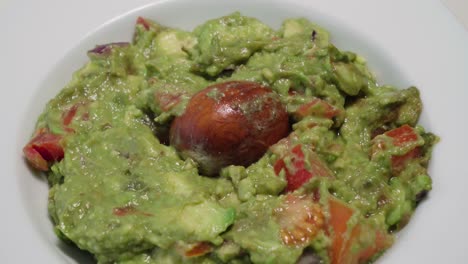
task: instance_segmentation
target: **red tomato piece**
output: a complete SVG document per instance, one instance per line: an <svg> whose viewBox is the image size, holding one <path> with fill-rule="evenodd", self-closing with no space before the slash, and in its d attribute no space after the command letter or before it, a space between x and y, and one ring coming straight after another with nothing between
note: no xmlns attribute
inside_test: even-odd
<svg viewBox="0 0 468 264"><path fill-rule="evenodd" d="M414 129L408 125L403 125L403 126L393 129L383 134L392 138L393 138L393 144L396 146L403 146L408 143L415 141L417 141L418 137L418 135Z"/></svg>
<svg viewBox="0 0 468 264"><path fill-rule="evenodd" d="M59 161L63 158L64 154L63 148L61 144L62 136L51 133L45 129L39 129L36 134L30 141L23 149L23 153L30 164L34 167L39 170L46 171L49 169L49 163Z"/></svg>
<svg viewBox="0 0 468 264"><path fill-rule="evenodd" d="M77 102L68 109L67 111L63 112L62 117L62 121L65 132L69 133L73 133L75 130L69 127L70 125L77 116L80 110L80 108L83 108L88 103L84 102ZM83 112L82 110L81 116L77 118L81 118L81 120L89 120L89 115L88 111Z"/></svg>
<svg viewBox="0 0 468 264"><path fill-rule="evenodd" d="M277 175L283 170L285 171L286 181L287 179L287 185L284 192L291 192L301 187L305 183L309 181L312 177L319 176L328 177L332 175L329 169L325 163L321 160L317 154L312 151L309 151L308 167L306 166L306 162L304 153L300 145L296 145L291 151L290 153L286 154L290 158L291 164L290 166L287 166L283 158L276 161L274 165L274 170Z"/></svg>
<svg viewBox="0 0 468 264"><path fill-rule="evenodd" d="M350 227L348 222L354 213L353 209L344 203L335 198L330 198L329 202L330 218L328 223L330 228L332 229L332 244L329 253L332 264L357 264L366 263L375 255L386 249L392 244L393 238L384 230L376 230L372 227L359 223ZM356 250L353 249L355 245L359 245L362 241L364 239L368 237L369 232L374 233L374 241L367 241L369 246Z"/></svg>
<svg viewBox="0 0 468 264"><path fill-rule="evenodd" d="M391 246L392 242L392 238L387 234L386 233L377 231L375 235L375 240L373 244L368 247L357 253L355 259L356 259L356 263L366 263L375 255ZM356 240L359 237L355 237Z"/></svg>
<svg viewBox="0 0 468 264"><path fill-rule="evenodd" d="M276 161L274 165L274 171L276 175L280 175L279 174L281 171L282 170L286 168L286 167L285 163L283 159L280 159Z"/></svg>
<svg viewBox="0 0 468 264"><path fill-rule="evenodd" d="M415 144L418 140L419 136L415 130L415 129L407 125L403 125L403 126L393 129L382 134L392 139L391 144L396 147L402 147L409 146L409 150L401 155L394 155L391 157L392 171L396 173L400 172L405 167L408 162L421 156L421 148ZM377 137L372 141L375 143L373 144L371 157L378 153L385 150L390 146L387 146L385 141L380 139L381 138Z"/></svg>
<svg viewBox="0 0 468 264"><path fill-rule="evenodd" d="M331 229L332 233L332 244L330 250L330 256L332 264L338 264L343 263L346 249L346 244L347 240L346 236L348 225L347 227L347 223L354 213L353 210L344 203L334 198L329 199L329 204L330 218L328 224Z"/></svg>
<svg viewBox="0 0 468 264"><path fill-rule="evenodd" d="M402 170L406 165L408 162L421 156L421 147L417 147L404 154L400 156L392 156L391 160L392 166L392 170L398 172Z"/></svg>
<svg viewBox="0 0 468 264"><path fill-rule="evenodd" d="M321 208L318 204L313 202L313 197L309 196L305 196L299 197L291 194L286 197L285 202L281 207L275 209L275 216L281 228L280 232L280 236L284 244L291 246L308 244L324 226L324 216Z"/></svg>
<svg viewBox="0 0 468 264"><path fill-rule="evenodd" d="M42 171L47 171L48 169L48 163L41 155L38 151L28 145L23 148L23 152L28 162L35 168Z"/></svg>
<svg viewBox="0 0 468 264"><path fill-rule="evenodd" d="M287 186L285 190L287 192L291 192L299 188L305 183L311 179L313 175L308 171L304 169L299 169L293 175L289 174L286 175L287 182L288 182Z"/></svg>
<svg viewBox="0 0 468 264"><path fill-rule="evenodd" d="M302 105L297 109L295 113L299 118L303 118L306 116L312 116L328 118L330 119L336 116L340 113L340 110L327 102L318 98L314 98L314 99L307 103Z"/></svg>

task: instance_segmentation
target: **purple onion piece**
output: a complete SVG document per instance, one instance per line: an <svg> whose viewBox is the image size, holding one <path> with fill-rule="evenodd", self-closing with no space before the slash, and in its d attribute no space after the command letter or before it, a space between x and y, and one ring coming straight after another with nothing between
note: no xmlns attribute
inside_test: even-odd
<svg viewBox="0 0 468 264"><path fill-rule="evenodd" d="M97 45L94 49L88 51L88 54L91 55L109 55L111 51L114 47L124 47L130 45L130 43L128 42L113 42L115 43L110 43L101 45Z"/></svg>

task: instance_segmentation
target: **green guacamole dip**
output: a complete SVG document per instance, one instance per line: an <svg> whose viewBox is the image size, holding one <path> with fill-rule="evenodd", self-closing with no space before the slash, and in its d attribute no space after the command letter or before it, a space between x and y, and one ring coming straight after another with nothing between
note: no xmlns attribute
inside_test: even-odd
<svg viewBox="0 0 468 264"><path fill-rule="evenodd" d="M144 18L138 18L132 43L115 43L99 46L88 52L89 62L76 72L67 86L49 103L37 122L37 130L23 150L26 158L33 167L46 172L50 184L49 209L56 233L61 239L93 254L98 263L295 263L305 255L315 263L366 263L375 261L393 243L394 233L404 227L419 203L432 187L427 167L437 137L416 124L422 108L418 88L401 89L377 84L364 59L352 52L341 51L332 44L328 31L303 18L285 20L279 30L274 30L256 19L234 14L205 22L192 32L166 27ZM208 86L229 81L252 81L269 88L279 97L289 116L291 131L288 136L271 146L259 160L248 166L226 166L214 178L200 175L197 163L189 158L183 158L168 141L167 136L172 120L183 113L191 97ZM220 96L213 91L210 96Z"/></svg>

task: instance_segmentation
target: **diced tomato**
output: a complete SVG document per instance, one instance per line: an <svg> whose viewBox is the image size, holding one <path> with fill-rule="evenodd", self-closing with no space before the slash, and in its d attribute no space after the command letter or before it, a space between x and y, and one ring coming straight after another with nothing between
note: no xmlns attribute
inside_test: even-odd
<svg viewBox="0 0 468 264"><path fill-rule="evenodd" d="M184 255L187 257L196 257L204 255L212 251L213 249L212 245L210 243L206 242L197 242L193 247L186 251Z"/></svg>
<svg viewBox="0 0 468 264"><path fill-rule="evenodd" d="M346 247L345 258L343 259L343 263L356 264L362 264L367 263L377 254L381 253L392 245L393 241L393 237L384 230L376 230L369 226L362 225L358 224L354 228L351 233L349 240ZM366 241L368 246L360 249L361 250L353 251L352 248L353 244L359 244L367 232L367 234L370 232L374 232L373 240L370 241Z"/></svg>
<svg viewBox="0 0 468 264"><path fill-rule="evenodd" d="M312 116L328 118L332 118L340 114L340 110L327 102L318 98L314 98L314 99L307 103L302 105L296 110L295 115L297 117L300 119L304 118L306 116Z"/></svg>
<svg viewBox="0 0 468 264"><path fill-rule="evenodd" d="M319 176L327 177L331 176L331 172L325 163L321 160L317 154L312 151L308 152L309 156L308 163L309 163L307 168L304 152L302 150L301 145L297 145L286 155L288 156L277 160L274 165L274 170L277 175L284 169L287 182L287 187L285 188L285 192L291 192L301 187L305 183L309 181L312 177ZM291 165L287 166L284 159L289 157Z"/></svg>
<svg viewBox="0 0 468 264"><path fill-rule="evenodd" d="M63 135L51 133L47 128L39 128L33 137L23 149L23 153L30 164L35 168L42 171L48 171L50 163L60 161L64 155L64 150L61 142L63 138ZM80 102L75 104L62 114L62 120L63 128L66 133L72 133L75 131L69 126L77 114L79 107L84 104ZM88 113L83 113L82 119L87 118Z"/></svg>
<svg viewBox="0 0 468 264"><path fill-rule="evenodd" d="M146 19L142 17L138 17L136 23L136 24L140 24L141 25L147 30L151 29L150 28L150 24Z"/></svg>
<svg viewBox="0 0 468 264"><path fill-rule="evenodd" d="M64 154L63 148L61 144L62 136L50 133L47 129L39 129L34 137L30 141L23 149L23 153L30 164L34 167L39 170L46 171L49 169L49 163L59 161L63 158Z"/></svg>
<svg viewBox="0 0 468 264"><path fill-rule="evenodd" d="M287 192L291 192L301 187L301 186L312 178L312 173L304 169L299 169L293 174L287 174L286 177L288 183L286 188L285 191Z"/></svg>
<svg viewBox="0 0 468 264"><path fill-rule="evenodd" d="M388 248L391 244L393 239L385 230L376 230L373 227L360 223L350 227L349 222L354 213L353 209L352 209L344 203L335 198L330 198L329 202L330 218L328 224L331 229L332 239L332 244L329 253L332 264L357 264L366 263L375 255ZM368 246L355 250L354 246L360 246L360 244L369 232L374 233L374 241L366 241Z"/></svg>
<svg viewBox="0 0 468 264"><path fill-rule="evenodd" d="M420 147L416 147L405 154L400 156L392 156L391 160L392 164L392 170L396 172L400 172L406 165L408 162L421 156L421 149Z"/></svg>
<svg viewBox="0 0 468 264"><path fill-rule="evenodd" d="M297 145L290 151L299 158L298 162L303 166L304 162L303 163L304 155L304 154L300 145Z"/></svg>
<svg viewBox="0 0 468 264"><path fill-rule="evenodd" d="M283 159L280 159L276 161L274 165L274 171L276 175L279 175L280 171L286 168L286 165Z"/></svg>
<svg viewBox="0 0 468 264"><path fill-rule="evenodd" d="M28 162L35 168L42 171L47 171L48 169L48 163L41 155L38 151L28 145L23 148L23 152Z"/></svg>
<svg viewBox="0 0 468 264"><path fill-rule="evenodd" d="M383 135L391 138L391 144L396 147L405 148L405 147L409 150L401 155L392 155L391 160L392 168L392 172L397 174L402 171L409 161L413 160L421 156L421 147L416 144L419 138L419 136L415 130L415 129L406 124L402 126L383 133ZM389 148L387 141L381 139L381 135L373 139L372 153L371 155L372 157L380 152L384 151Z"/></svg>
<svg viewBox="0 0 468 264"><path fill-rule="evenodd" d="M357 263L365 263L368 261L375 255L391 246L392 240L392 238L387 234L386 233L377 231L375 235L375 241L369 246L361 251L357 254L356 255ZM357 235L354 239L354 240L358 239ZM355 232L358 234L361 232Z"/></svg>
<svg viewBox="0 0 468 264"><path fill-rule="evenodd" d="M306 244L314 238L321 229L322 231L324 224L324 216L321 208L318 204L313 202L313 197L309 196L302 196L300 197L290 194L286 198L284 204L275 210L275 216L281 228L280 232L280 236L284 244L291 246Z"/></svg>
<svg viewBox="0 0 468 264"><path fill-rule="evenodd" d="M384 133L385 135L390 137L393 138L393 144L398 147L403 146L408 143L419 140L418 139L418 135L414 129L408 125L403 125L403 126L396 128Z"/></svg>
<svg viewBox="0 0 468 264"><path fill-rule="evenodd" d="M346 244L347 240L346 236L348 225L347 227L347 223L354 213L353 210L344 203L332 197L329 201L329 206L330 216L328 224L331 229L332 233L332 244L330 250L330 256L332 264L338 264L343 263L344 254L346 250Z"/></svg>
<svg viewBox="0 0 468 264"><path fill-rule="evenodd" d="M408 125L403 125L403 126L393 129L382 134L392 139L391 144L397 147L403 147L408 145L413 144L417 141L419 137L414 128L413 128ZM382 138L376 136L373 140L374 144L373 148L373 152L376 152L385 150L390 146L386 146L386 142L383 141Z"/></svg>

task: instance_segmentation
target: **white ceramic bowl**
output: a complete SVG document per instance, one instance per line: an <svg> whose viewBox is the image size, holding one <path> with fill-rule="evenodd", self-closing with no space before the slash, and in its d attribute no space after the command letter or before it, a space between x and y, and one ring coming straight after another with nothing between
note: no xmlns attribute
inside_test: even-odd
<svg viewBox="0 0 468 264"><path fill-rule="evenodd" d="M4 101L2 106L9 125L3 130L5 151L1 155L5 162L6 180L2 186L1 198L6 216L2 222L4 231L0 241L0 254L7 263L25 263L33 261L39 263L92 263L92 258L69 246L63 244L54 236L46 208L48 187L44 178L32 172L21 157L21 149L33 131L35 121L47 102L70 80L71 74L87 61L86 52L97 44L131 40L135 21L138 16L148 17L168 26L189 29L209 19L239 11L245 15L253 16L276 28L285 18L301 16L320 24L331 32L332 40L339 48L354 51L365 57L380 82L401 87L416 85L421 91L425 107L420 122L429 130L441 136L442 140L436 147L430 169L434 188L425 202L420 205L409 225L401 232L395 245L377 263L464 263L468 258L468 245L465 240L468 232L464 222L468 217L468 207L464 202L464 190L468 185L468 175L464 159L468 145L466 138L467 127L464 116L468 111L467 102L468 76L468 35L439 2L431 1L364 1L350 3L338 1L298 1L208 0L196 1L184 0L158 1L118 16L94 30L79 42L81 35L103 21L102 17L109 17L128 8L151 1L128 4L123 1L85 1L69 11L67 4L58 5L70 19L63 19L64 14L55 14L54 1L48 0L49 8L37 5L41 15L27 10L25 15L16 8L8 9L0 24L17 15L23 17L32 14L26 21L19 21L20 25L6 30L11 42L4 48L6 61L2 64L1 72L10 74L4 78ZM38 23L52 28L42 28L42 34L26 27L34 24L34 15ZM28 45L26 33L36 37ZM54 22L54 15L63 18ZM68 45L58 47L56 42Z"/></svg>

